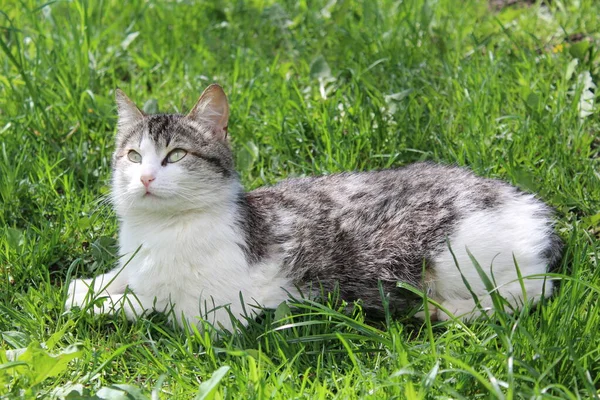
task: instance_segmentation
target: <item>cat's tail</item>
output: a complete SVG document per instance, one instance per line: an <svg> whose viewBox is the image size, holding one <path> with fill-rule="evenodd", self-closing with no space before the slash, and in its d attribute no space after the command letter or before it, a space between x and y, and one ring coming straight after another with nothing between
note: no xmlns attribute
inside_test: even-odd
<svg viewBox="0 0 600 400"><path fill-rule="evenodd" d="M542 254L547 261L548 265L548 272L557 272L562 262L564 254L564 243L560 236L556 233L552 231L548 245Z"/></svg>

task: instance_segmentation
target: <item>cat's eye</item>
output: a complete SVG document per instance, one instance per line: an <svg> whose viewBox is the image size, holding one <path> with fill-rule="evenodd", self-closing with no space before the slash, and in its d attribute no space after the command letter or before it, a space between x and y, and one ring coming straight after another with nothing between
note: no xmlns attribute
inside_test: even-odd
<svg viewBox="0 0 600 400"><path fill-rule="evenodd" d="M142 157L139 153L134 150L130 150L127 155L128 160L135 163L141 163L142 159Z"/></svg>
<svg viewBox="0 0 600 400"><path fill-rule="evenodd" d="M187 153L188 152L182 149L176 149L172 151L167 155L166 159L168 163L174 163L179 161L185 157Z"/></svg>

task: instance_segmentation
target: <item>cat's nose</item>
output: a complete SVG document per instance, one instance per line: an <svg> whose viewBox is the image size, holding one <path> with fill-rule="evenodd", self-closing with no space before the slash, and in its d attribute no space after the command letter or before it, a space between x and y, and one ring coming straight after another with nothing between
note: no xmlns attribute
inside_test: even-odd
<svg viewBox="0 0 600 400"><path fill-rule="evenodd" d="M151 175L141 175L140 179L143 184L147 189L150 184L151 182L155 180L155 176Z"/></svg>

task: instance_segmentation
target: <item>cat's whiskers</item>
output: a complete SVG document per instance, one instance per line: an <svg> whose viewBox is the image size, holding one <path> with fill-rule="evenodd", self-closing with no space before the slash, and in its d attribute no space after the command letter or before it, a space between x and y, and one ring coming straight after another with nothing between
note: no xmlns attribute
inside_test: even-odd
<svg viewBox="0 0 600 400"><path fill-rule="evenodd" d="M185 199L191 201L195 201L201 198L195 191L179 188L178 189L173 191L176 197L177 196Z"/></svg>
<svg viewBox="0 0 600 400"><path fill-rule="evenodd" d="M108 206L114 203L114 202L117 198L118 197L111 192L110 193L104 194L98 197L99 198L95 200L95 202L98 208L102 206Z"/></svg>

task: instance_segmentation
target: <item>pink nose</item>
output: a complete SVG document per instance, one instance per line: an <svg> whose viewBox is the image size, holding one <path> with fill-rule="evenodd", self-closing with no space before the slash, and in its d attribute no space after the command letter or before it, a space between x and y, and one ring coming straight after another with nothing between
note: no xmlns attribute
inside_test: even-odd
<svg viewBox="0 0 600 400"><path fill-rule="evenodd" d="M151 182L155 180L155 177L151 175L142 175L140 178L141 181L147 189Z"/></svg>

